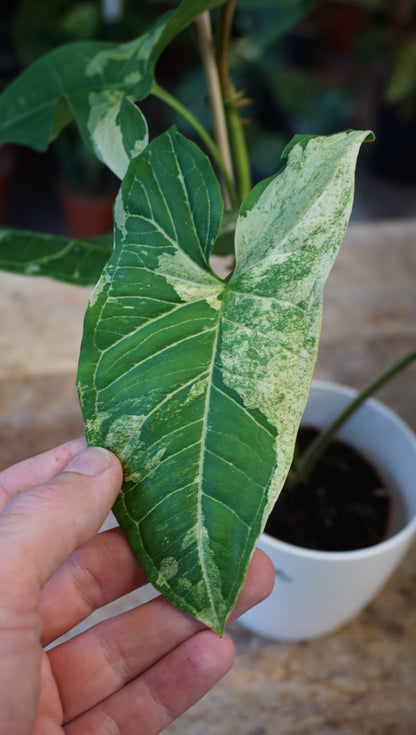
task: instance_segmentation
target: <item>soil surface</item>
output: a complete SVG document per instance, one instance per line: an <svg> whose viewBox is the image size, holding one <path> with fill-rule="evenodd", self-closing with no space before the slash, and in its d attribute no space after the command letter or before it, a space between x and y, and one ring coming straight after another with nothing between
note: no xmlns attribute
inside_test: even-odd
<svg viewBox="0 0 416 735"><path fill-rule="evenodd" d="M391 502L390 494L379 475L366 459L345 443L335 440L329 446L314 470L309 485L304 485L288 480L267 522L265 529L266 533L288 543L307 548L325 551L345 551L368 547L380 542L386 535L390 516ZM314 429L301 427L298 437L298 447L300 454L318 432Z"/></svg>

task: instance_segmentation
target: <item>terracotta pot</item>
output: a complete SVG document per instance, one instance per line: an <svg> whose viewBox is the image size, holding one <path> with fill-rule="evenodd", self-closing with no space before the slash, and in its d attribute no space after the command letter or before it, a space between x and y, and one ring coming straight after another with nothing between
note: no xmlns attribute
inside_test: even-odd
<svg viewBox="0 0 416 735"><path fill-rule="evenodd" d="M336 52L344 53L348 53L352 51L358 34L371 25L372 15L368 9L347 3L325 3L321 6L319 6L313 17L319 24L321 32L321 42L326 48Z"/></svg>
<svg viewBox="0 0 416 735"><path fill-rule="evenodd" d="M66 184L60 183L59 188L60 198L62 203L64 220L66 233L71 237L83 239L111 231L113 227L113 208L116 192L107 193L94 195L86 194L72 190Z"/></svg>
<svg viewBox="0 0 416 735"><path fill-rule="evenodd" d="M241 623L256 633L282 640L302 640L322 636L337 629L359 613L380 590L399 563L416 535L416 437L402 420L376 400L370 399L344 424L337 436L357 450L368 459L383 479L392 496L392 520L387 538L378 544L354 551L340 552L315 551L286 543L266 534L262 534L259 545L272 559L276 572L276 585L270 597L240 618ZM318 380L313 385L302 423L320 428L328 424L355 395L354 389Z"/></svg>

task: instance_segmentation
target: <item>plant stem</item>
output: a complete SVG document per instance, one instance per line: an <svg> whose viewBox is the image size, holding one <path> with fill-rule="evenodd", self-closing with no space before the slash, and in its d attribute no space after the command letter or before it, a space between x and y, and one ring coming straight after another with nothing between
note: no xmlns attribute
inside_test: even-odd
<svg viewBox="0 0 416 735"><path fill-rule="evenodd" d="M223 158L219 149L212 138L203 126L193 114L175 97L161 87L154 81L152 87L151 93L181 115L191 126L199 136L218 167L226 188L229 200L233 207L238 207L238 200L233 183L224 164Z"/></svg>
<svg viewBox="0 0 416 735"><path fill-rule="evenodd" d="M216 54L226 118L234 156L237 178L237 183L240 201L248 194L252 187L250 165L243 123L238 112L238 105L240 98L231 82L230 73L229 56L231 36L233 21L236 5L236 0L230 0L219 10L216 38Z"/></svg>
<svg viewBox="0 0 416 735"><path fill-rule="evenodd" d="M224 167L229 178L234 182L234 172L223 100L219 75L216 61L210 17L209 11L205 11L196 19L195 24L197 34L198 44L208 85L210 105L213 121L214 131L217 144L223 160ZM225 201L226 208L229 208L230 202Z"/></svg>
<svg viewBox="0 0 416 735"><path fill-rule="evenodd" d="M251 173L245 135L242 121L237 109L236 103L238 98L233 87L232 96L225 100L226 112L236 165L237 179L237 185L240 201L246 197L252 188Z"/></svg>
<svg viewBox="0 0 416 735"><path fill-rule="evenodd" d="M377 376L369 381L326 428L320 432L297 461L294 469L296 474L301 482L307 483L317 462L320 458L337 431L346 421L360 406L371 395L399 372L416 359L416 350L413 350L403 356L392 364Z"/></svg>

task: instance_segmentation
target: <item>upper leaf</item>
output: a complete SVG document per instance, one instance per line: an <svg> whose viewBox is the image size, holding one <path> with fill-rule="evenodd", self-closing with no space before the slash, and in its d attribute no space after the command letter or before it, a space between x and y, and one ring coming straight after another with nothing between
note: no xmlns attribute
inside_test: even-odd
<svg viewBox="0 0 416 735"><path fill-rule="evenodd" d="M8 86L0 96L0 143L14 141L41 151L46 149L51 139L74 117L86 145L122 179L129 160L142 151L148 142L146 121L134 103L150 94L156 62L168 43L203 11L219 5L225 0L182 0L178 8L165 14L143 35L129 43L119 44L103 42L77 42L64 45L50 52L33 64Z"/></svg>
<svg viewBox="0 0 416 735"><path fill-rule="evenodd" d="M92 295L86 315L77 383L89 442L105 445L117 453L124 465L124 484L114 510L151 583L172 601L221 633L241 588L253 549L290 467L296 433L307 397L318 344L322 301L322 287L343 236L352 202L355 157L367 133L344 133L327 138L297 139L287 154L287 165L280 174L256 188L243 204L236 230L236 271L227 283L214 276L208 263L221 220L222 205L218 184L207 160L197 147L172 130L159 137L130 165L115 206L115 248Z"/></svg>

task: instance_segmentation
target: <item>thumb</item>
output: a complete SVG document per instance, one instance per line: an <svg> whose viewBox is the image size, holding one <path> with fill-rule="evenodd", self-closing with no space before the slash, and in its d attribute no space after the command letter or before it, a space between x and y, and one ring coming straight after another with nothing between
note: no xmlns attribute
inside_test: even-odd
<svg viewBox="0 0 416 735"><path fill-rule="evenodd" d="M110 451L100 448L89 448L77 455L60 474L48 481L24 491L10 501L0 516L0 558L8 558L7 570L12 577L23 572L28 582L36 581L40 588L74 549L88 541L98 531L110 509L120 488L122 480L122 470L118 459Z"/></svg>

